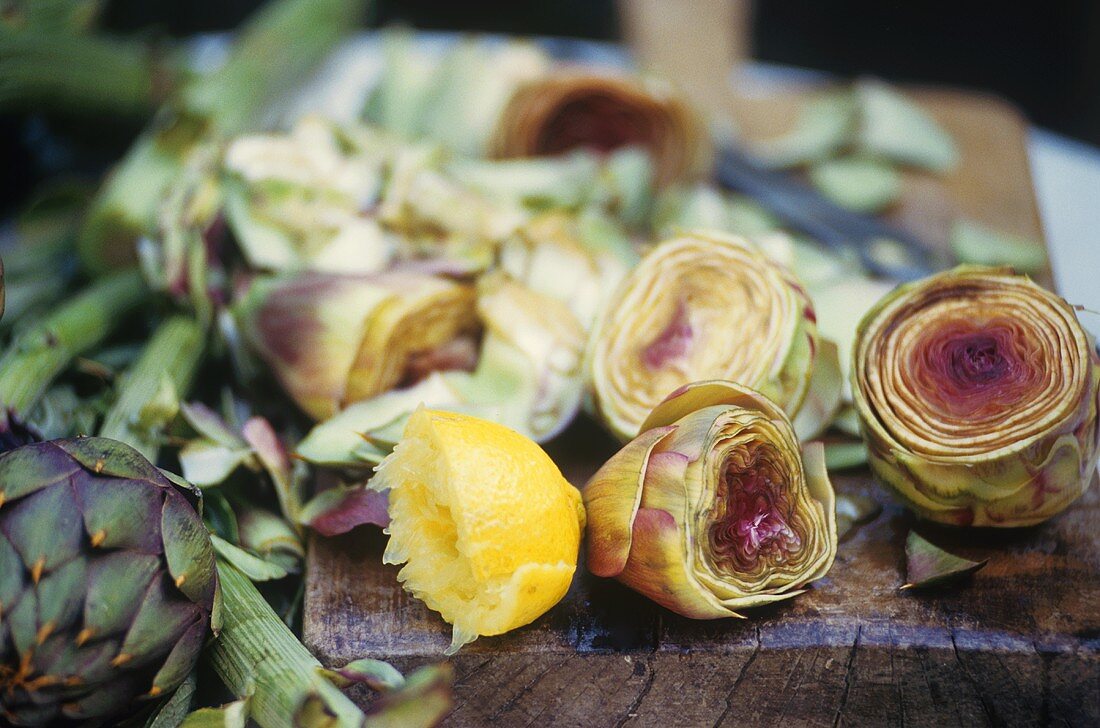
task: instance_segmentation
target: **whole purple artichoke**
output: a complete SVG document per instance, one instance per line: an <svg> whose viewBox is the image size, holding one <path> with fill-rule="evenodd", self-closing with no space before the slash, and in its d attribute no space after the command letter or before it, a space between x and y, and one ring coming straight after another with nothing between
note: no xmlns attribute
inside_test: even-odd
<svg viewBox="0 0 1100 728"><path fill-rule="evenodd" d="M0 722L20 725L105 723L139 710L142 703L172 692L191 670L217 616L218 582L212 543L194 504L194 494L170 481L132 447L104 438L82 438L25 445L0 455Z"/></svg>

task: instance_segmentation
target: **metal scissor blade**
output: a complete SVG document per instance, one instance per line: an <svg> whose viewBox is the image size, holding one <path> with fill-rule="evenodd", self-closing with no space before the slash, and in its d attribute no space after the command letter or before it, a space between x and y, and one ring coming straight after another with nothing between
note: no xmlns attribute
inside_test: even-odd
<svg viewBox="0 0 1100 728"><path fill-rule="evenodd" d="M840 207L811 188L788 175L761 167L744 154L732 148L725 148L719 152L716 168L716 178L722 186L749 196L773 213L786 225L834 249L854 249L866 269L873 275L905 281L927 276L938 269L934 255L925 243L907 231Z"/></svg>

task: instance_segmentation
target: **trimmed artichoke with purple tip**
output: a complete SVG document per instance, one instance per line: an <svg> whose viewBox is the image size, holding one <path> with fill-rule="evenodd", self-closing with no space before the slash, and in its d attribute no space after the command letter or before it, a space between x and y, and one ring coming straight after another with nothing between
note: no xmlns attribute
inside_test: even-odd
<svg viewBox="0 0 1100 728"><path fill-rule="evenodd" d="M597 576L612 577L687 618L708 619L742 616L740 610L791 598L829 571L837 550L835 495L826 473L822 445L813 442L801 451L790 421L777 405L758 392L730 382L715 380L684 386L657 406L642 425L642 433L611 458L582 489L588 520L586 531L588 568Z"/></svg>
<svg viewBox="0 0 1100 728"><path fill-rule="evenodd" d="M135 712L143 703L172 692L192 670L205 641L219 620L219 584L211 542L195 505L197 494L171 481L130 446L103 438L80 438L27 445L0 455L0 716L16 725L74 722L103 723Z"/></svg>

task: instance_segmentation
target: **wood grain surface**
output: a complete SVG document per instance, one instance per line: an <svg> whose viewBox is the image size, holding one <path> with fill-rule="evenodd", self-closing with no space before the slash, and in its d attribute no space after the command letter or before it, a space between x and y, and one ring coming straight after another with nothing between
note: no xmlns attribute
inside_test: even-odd
<svg viewBox="0 0 1100 728"><path fill-rule="evenodd" d="M918 524L864 475L835 477L838 491L869 494L884 504L883 513L842 540L832 572L805 594L787 602L751 611L749 620L690 621L669 612L613 582L587 575L582 564L568 597L534 624L504 636L476 640L452 659L458 673L457 706L447 725L623 726L770 725L1097 725L1100 719L1100 493L1096 485L1067 512L1039 527L1006 531L954 529ZM304 632L306 643L326 665L339 665L364 656L384 657L405 668L440 660L449 640L449 626L396 585L396 569L379 563L385 540L377 530L361 529L340 539L314 539L309 557ZM904 580L904 538L912 527L939 544L971 559L988 558L990 563L965 586L924 593L897 591ZM581 485L616 447L593 423L584 420L547 447L574 484Z"/></svg>

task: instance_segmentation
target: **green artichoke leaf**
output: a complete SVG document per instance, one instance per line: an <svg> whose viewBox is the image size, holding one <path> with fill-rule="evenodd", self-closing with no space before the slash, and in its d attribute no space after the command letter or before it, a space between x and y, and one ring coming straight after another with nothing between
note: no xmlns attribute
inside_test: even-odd
<svg viewBox="0 0 1100 728"><path fill-rule="evenodd" d="M165 573L155 576L144 594L144 598L127 630L114 662L118 664L138 666L156 659L165 659L197 624L202 624L201 611L199 605L174 598L180 592ZM176 674L181 680L186 670L181 675L177 667ZM172 662L178 666L179 659Z"/></svg>
<svg viewBox="0 0 1100 728"><path fill-rule="evenodd" d="M161 527L164 553L169 573L174 580L175 586L193 601L204 603L211 603L216 585L216 573L213 553L208 535L201 521L194 517L194 510L184 498L173 491L168 494L162 512Z"/></svg>
<svg viewBox="0 0 1100 728"><path fill-rule="evenodd" d="M283 516L288 523L297 523L297 515L301 508L303 497L303 478L300 473L295 472L287 452L277 433L268 421L261 417L252 417L242 427L242 436L249 444L264 469L271 478Z"/></svg>
<svg viewBox="0 0 1100 728"><path fill-rule="evenodd" d="M437 373L433 373L409 389L390 391L372 399L350 405L332 417L314 426L296 448L297 455L316 465L369 469L380 462L391 449L372 437L364 438L363 434L372 435L393 430L399 435L410 412L423 402L430 402L435 407L447 408L448 403L459 404L463 398L453 387L453 378Z"/></svg>
<svg viewBox="0 0 1100 728"><path fill-rule="evenodd" d="M172 694L162 701L140 725L144 728L179 728L191 711L198 680L192 671ZM128 724L123 728L131 728Z"/></svg>
<svg viewBox="0 0 1100 728"><path fill-rule="evenodd" d="M25 587L25 581L27 572L21 557L5 534L0 533L0 604L12 605ZM4 634L2 628L0 628L0 635ZM0 647L2 647L2 638L0 638Z"/></svg>
<svg viewBox="0 0 1100 728"><path fill-rule="evenodd" d="M900 175L888 162L870 157L850 156L822 161L815 164L809 170L810 181L824 196L845 208L864 213L878 213L896 203L900 197L902 188Z"/></svg>
<svg viewBox="0 0 1100 728"><path fill-rule="evenodd" d="M1037 274L1045 270L1048 265L1047 255L1043 245L1040 241L1027 237L1000 232L972 220L962 219L955 222L951 232L950 244L953 253L959 263L993 266L1009 266L1020 273Z"/></svg>
<svg viewBox="0 0 1100 728"><path fill-rule="evenodd" d="M184 420L199 434L204 438L212 441L231 449L247 447L247 443L241 437L218 413L204 404L197 402L181 403L180 412Z"/></svg>
<svg viewBox="0 0 1100 728"><path fill-rule="evenodd" d="M919 105L880 80L864 79L855 85L855 96L858 112L857 146L867 153L943 174L955 168L959 160L959 151L952 137Z"/></svg>
<svg viewBox="0 0 1100 728"><path fill-rule="evenodd" d="M870 522L882 512L882 505L877 501L866 495L848 493L837 494L836 509L838 539L842 539L860 525ZM826 455L828 458L828 446L826 446Z"/></svg>
<svg viewBox="0 0 1100 728"><path fill-rule="evenodd" d="M218 556L234 566L253 581L258 582L281 579L287 576L289 572L279 564L266 560L215 535L211 535L211 541Z"/></svg>
<svg viewBox="0 0 1100 728"><path fill-rule="evenodd" d="M817 437L826 430L841 406L843 377L840 365L837 345L827 339L821 338L818 342L818 349L815 354L810 384L802 404L792 421L796 433L801 441L805 442Z"/></svg>
<svg viewBox="0 0 1100 728"><path fill-rule="evenodd" d="M45 571L51 571L81 554L86 536L82 527L80 512L71 506L72 495L65 488L51 487L24 496L10 507L13 512L7 523L7 535L34 580Z"/></svg>
<svg viewBox="0 0 1100 728"><path fill-rule="evenodd" d="M387 494L359 485L342 485L321 492L305 504L299 515L300 523L311 528L324 536L330 537L344 533L359 525L372 524L384 527L389 523Z"/></svg>
<svg viewBox="0 0 1100 728"><path fill-rule="evenodd" d="M238 700L218 707L201 708L188 714L181 724L179 728L246 728L248 716L248 700Z"/></svg>
<svg viewBox="0 0 1100 728"><path fill-rule="evenodd" d="M384 30L382 35L383 57L383 70L379 81L368 97L364 113L367 119L404 138L412 139L422 135L427 105L431 97L439 61L426 53L422 46L415 44L411 30L400 28Z"/></svg>
<svg viewBox="0 0 1100 728"><path fill-rule="evenodd" d="M827 159L850 142L857 126L857 106L850 90L835 90L819 95L805 104L796 118L793 128L784 134L774 138L761 141L753 145L754 154L768 166L776 168L789 168Z"/></svg>
<svg viewBox="0 0 1100 728"><path fill-rule="evenodd" d="M398 670L388 663L377 659L363 658L354 661L340 668L331 670L321 669L320 673L339 687L344 688L354 684L363 684L378 692L399 689L405 684L405 678Z"/></svg>
<svg viewBox="0 0 1100 728"><path fill-rule="evenodd" d="M230 449L219 443L203 439L196 439L189 442L181 448L178 454L183 477L192 483L202 488L219 485L226 480L241 466L255 461L253 452L250 448Z"/></svg>
<svg viewBox="0 0 1100 728"><path fill-rule="evenodd" d="M405 678L404 684L398 688L382 692L368 710L364 728L429 728L438 724L454 707L452 688L454 677L453 667L444 663L419 668Z"/></svg>
<svg viewBox="0 0 1100 728"><path fill-rule="evenodd" d="M861 442L849 442L837 441L824 443L825 450L826 466L829 471L851 469L865 465L868 460L866 446Z"/></svg>
<svg viewBox="0 0 1100 728"><path fill-rule="evenodd" d="M989 560L972 561L947 552L934 545L914 531L910 531L906 543L906 583L899 588L903 590L927 588L946 585L960 580L984 567Z"/></svg>
<svg viewBox="0 0 1100 728"><path fill-rule="evenodd" d="M91 635L122 633L133 620L141 601L160 569L159 559L154 555L120 551L103 555L92 564L89 570L85 601L84 626Z"/></svg>
<svg viewBox="0 0 1100 728"><path fill-rule="evenodd" d="M576 210L589 198L600 170L600 164L593 154L581 150L561 157L501 160L493 161L461 159L450 162L446 170L461 183L494 200L520 205L532 211L555 210Z"/></svg>
<svg viewBox="0 0 1100 728"><path fill-rule="evenodd" d="M76 558L48 572L41 577L37 585L40 609L38 618L41 625L53 625L53 630L66 631L75 625L83 610L82 589L87 577L87 561Z"/></svg>
<svg viewBox="0 0 1100 728"><path fill-rule="evenodd" d="M255 553L266 560L277 563L291 573L299 571L301 562L305 555L305 549L297 530L281 517L266 509L249 504L242 504L238 518L240 541L242 547Z"/></svg>

